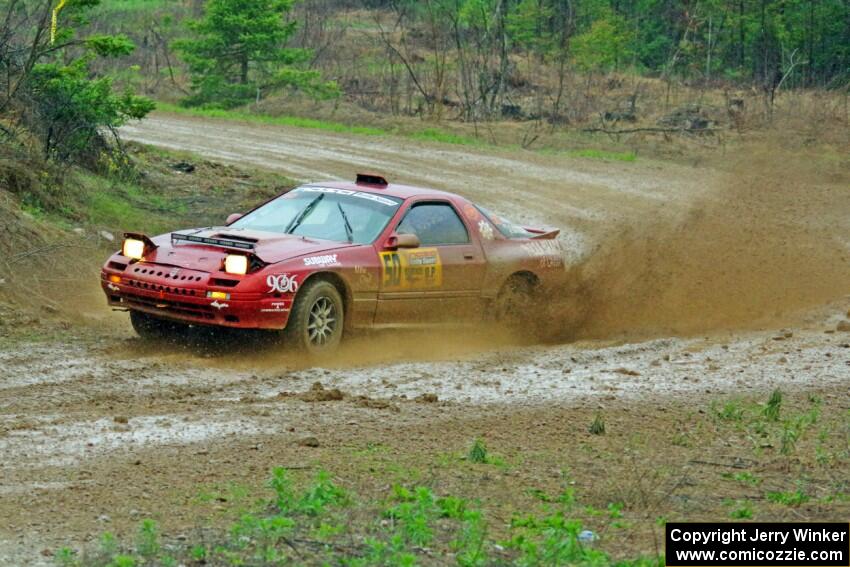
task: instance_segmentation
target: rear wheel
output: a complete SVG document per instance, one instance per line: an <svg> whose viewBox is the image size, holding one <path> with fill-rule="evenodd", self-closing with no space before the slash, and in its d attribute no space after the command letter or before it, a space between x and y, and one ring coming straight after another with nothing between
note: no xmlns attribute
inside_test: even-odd
<svg viewBox="0 0 850 567"><path fill-rule="evenodd" d="M513 276L503 285L496 302L496 317L499 323L513 331L533 331L532 327L533 319L532 312L534 308L534 285L528 279L518 276Z"/></svg>
<svg viewBox="0 0 850 567"><path fill-rule="evenodd" d="M288 323L283 333L285 341L297 349L313 354L322 354L334 351L338 346L342 337L344 321L344 308L341 295L334 285L324 280L312 280L301 288L295 299Z"/></svg>
<svg viewBox="0 0 850 567"><path fill-rule="evenodd" d="M135 331L142 339L152 341L167 341L171 342L177 339L185 329L184 325L155 317L139 311L130 310L130 319L132 326Z"/></svg>

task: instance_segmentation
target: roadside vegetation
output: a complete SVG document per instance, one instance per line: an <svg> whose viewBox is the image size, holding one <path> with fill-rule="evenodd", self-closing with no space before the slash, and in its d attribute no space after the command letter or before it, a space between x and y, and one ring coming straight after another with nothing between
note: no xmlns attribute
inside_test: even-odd
<svg viewBox="0 0 850 567"><path fill-rule="evenodd" d="M69 548L63 548L56 556L57 563L65 567L201 564L222 565L257 565L298 564L302 565L393 566L447 563L443 558L452 557L448 562L467 567L501 564L532 566L539 565L582 565L663 566L663 559L646 557L616 562L595 546L596 534L583 528L582 521L570 518L579 508L573 489L567 488L557 495L535 493L539 501L534 511L513 518L507 538L496 541L488 531L487 518L479 503L451 495L439 496L429 487L394 485L384 499L374 502L358 502L349 491L335 483L327 472L321 470L304 490L298 492L287 469L275 468L268 483L273 494L271 499L261 501L254 512L245 513L222 534L208 534L199 541L180 543L164 542L154 521L146 520L141 523L134 542L124 544L111 533L103 533L98 547L79 555Z"/></svg>
<svg viewBox="0 0 850 567"><path fill-rule="evenodd" d="M557 418L564 430L541 429L538 441L518 448L508 432L485 417L471 418L465 429L489 431L453 451L423 450L396 439L384 443L356 442L298 454L306 464L289 468L273 467L270 478L198 486L192 500L194 524L175 526L170 516L144 520L120 534L106 532L95 545L63 547L56 552L57 565L81 567L115 565L483 565L661 565L664 523L699 518L703 521L773 521L842 519L850 508L850 484L842 472L850 463L850 415L839 400L775 391L756 398L720 398L697 407L677 403L661 408L650 403L604 410L574 409ZM534 428L539 415L514 421L507 429ZM795 445L783 444L789 428L797 429ZM435 443L447 450L462 434Z"/></svg>
<svg viewBox="0 0 850 567"><path fill-rule="evenodd" d="M158 100L194 106L238 109L240 113L319 119L361 128L441 131L493 144L538 148L606 150L613 145L669 157L678 151L699 152L758 135L806 136L828 144L844 144L850 83L847 46L846 7L835 1L816 6L794 1L780 10L773 4L701 4L697 9L652 1L621 3L598 0L570 3L557 0L369 1L313 0L275 4L285 23L275 27L251 10L272 5L265 0L246 3L240 25L273 30L263 36L277 46L275 61L232 59L244 51L214 15L228 3L223 0L169 4L149 2L146 11L130 0L107 0L110 15L99 24L106 29L149 40L132 58L139 68L138 84ZM211 41L212 33L221 55L219 67L198 65L189 46ZM207 80L243 92L235 97L201 85Z"/></svg>

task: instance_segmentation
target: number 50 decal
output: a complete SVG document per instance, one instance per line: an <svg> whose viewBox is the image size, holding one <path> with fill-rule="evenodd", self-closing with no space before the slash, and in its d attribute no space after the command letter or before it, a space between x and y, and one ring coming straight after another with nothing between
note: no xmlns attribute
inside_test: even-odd
<svg viewBox="0 0 850 567"><path fill-rule="evenodd" d="M382 268L382 282L384 288L397 288L401 287L402 279L402 272L400 256L398 252L381 252Z"/></svg>
<svg viewBox="0 0 850 567"><path fill-rule="evenodd" d="M442 266L438 250L434 248L421 248L413 250L403 250L380 253L382 273L382 290L405 290L434 288L442 286Z"/></svg>

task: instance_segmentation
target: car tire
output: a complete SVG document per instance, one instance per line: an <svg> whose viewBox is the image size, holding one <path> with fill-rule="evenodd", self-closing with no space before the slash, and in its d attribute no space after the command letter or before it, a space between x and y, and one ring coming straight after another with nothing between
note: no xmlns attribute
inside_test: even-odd
<svg viewBox="0 0 850 567"><path fill-rule="evenodd" d="M139 311L131 310L130 315L131 325L140 338L149 341L164 341L173 342L178 338L185 327L181 324L159 318Z"/></svg>
<svg viewBox="0 0 850 567"><path fill-rule="evenodd" d="M525 277L513 276L505 282L496 300L496 321L511 331L534 331L530 325L533 319L532 312L534 305L534 285Z"/></svg>
<svg viewBox="0 0 850 567"><path fill-rule="evenodd" d="M293 348L311 355L318 355L330 353L337 349L341 341L344 327L344 305L341 295L334 285L326 280L310 280L301 288L296 296L287 325L283 332L284 342Z"/></svg>

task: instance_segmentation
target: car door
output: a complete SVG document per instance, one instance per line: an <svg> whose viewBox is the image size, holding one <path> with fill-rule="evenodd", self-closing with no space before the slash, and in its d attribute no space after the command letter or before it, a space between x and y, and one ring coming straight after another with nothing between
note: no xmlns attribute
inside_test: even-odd
<svg viewBox="0 0 850 567"><path fill-rule="evenodd" d="M421 243L419 248L380 251L382 274L375 324L382 325L401 324L405 325L434 324L461 321L481 316L482 308L481 288L485 270L485 259L480 245L452 203L446 200L425 200L411 203L394 230L399 234L415 234Z"/></svg>

